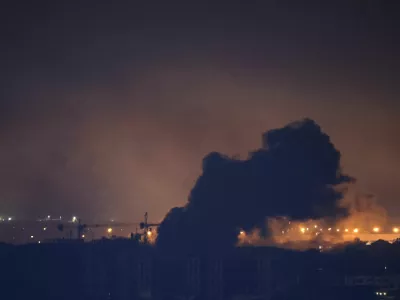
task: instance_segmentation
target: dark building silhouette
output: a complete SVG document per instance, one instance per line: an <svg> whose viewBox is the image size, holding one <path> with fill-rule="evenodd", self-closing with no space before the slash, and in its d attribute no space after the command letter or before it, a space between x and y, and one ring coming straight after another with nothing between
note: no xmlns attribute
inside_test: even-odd
<svg viewBox="0 0 400 300"><path fill-rule="evenodd" d="M384 299L397 293L399 285L400 264L398 244L387 245L378 249L374 245L368 246L346 247L337 252L321 253L317 251L299 252L267 247L252 247L234 248L222 254L186 255L182 254L176 255L166 254L151 246L141 245L131 240L103 240L91 243L36 244L21 246L2 245L0 249L2 270L0 277L2 284L2 299L83 299L88 300L168 299L339 299Z"/></svg>

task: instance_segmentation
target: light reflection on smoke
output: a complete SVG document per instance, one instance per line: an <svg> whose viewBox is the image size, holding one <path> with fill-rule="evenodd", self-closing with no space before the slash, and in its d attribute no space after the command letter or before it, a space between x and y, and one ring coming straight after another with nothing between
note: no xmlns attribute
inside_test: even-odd
<svg viewBox="0 0 400 300"><path fill-rule="evenodd" d="M257 228L247 232L241 231L238 237L238 246L275 246L299 250L316 249L328 249L332 246L359 240L369 243L379 240L391 242L399 238L399 233L400 229L397 225L388 223L387 214L386 210L378 204L373 196L364 194L359 192L355 184L346 186L345 194L339 205L349 209L349 215L343 219L337 220L333 220L329 218L324 218L316 220L294 221L284 217L268 218L266 222L269 234L265 237L261 235L261 229Z"/></svg>

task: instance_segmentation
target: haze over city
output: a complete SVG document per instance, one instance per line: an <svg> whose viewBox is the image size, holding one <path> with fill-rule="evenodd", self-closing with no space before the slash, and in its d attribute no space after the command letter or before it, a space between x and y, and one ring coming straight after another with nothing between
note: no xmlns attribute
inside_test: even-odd
<svg viewBox="0 0 400 300"><path fill-rule="evenodd" d="M207 6L188 4L182 6L170 3L119 4L110 9L106 4L58 3L26 3L22 7L16 4L1 12L2 25L1 62L0 135L0 214L30 219L48 215L76 215L90 219L141 220L146 210L155 221L160 221L171 207L185 205L190 192L202 170L202 160L205 155L214 151L246 158L249 151L260 148L262 133L306 117L316 121L342 155L341 162L344 172L356 178L360 190L374 194L394 220L399 213L400 147L398 136L400 104L396 100L399 96L399 23L390 1L378 6L362 4L362 10L356 9L357 1L338 1L333 4L291 4L290 9L283 2L259 10L256 5Z"/></svg>

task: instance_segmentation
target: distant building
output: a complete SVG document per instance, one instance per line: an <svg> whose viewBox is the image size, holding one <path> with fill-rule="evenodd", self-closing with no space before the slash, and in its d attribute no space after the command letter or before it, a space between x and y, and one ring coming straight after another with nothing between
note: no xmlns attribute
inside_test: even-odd
<svg viewBox="0 0 400 300"><path fill-rule="evenodd" d="M378 290L392 291L400 289L400 275L385 275L383 276L346 276L345 281L345 286L370 286L374 287Z"/></svg>

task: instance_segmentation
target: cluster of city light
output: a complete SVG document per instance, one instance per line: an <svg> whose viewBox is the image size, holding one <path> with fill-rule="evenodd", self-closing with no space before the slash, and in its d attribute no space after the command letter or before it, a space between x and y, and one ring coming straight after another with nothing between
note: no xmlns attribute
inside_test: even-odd
<svg viewBox="0 0 400 300"><path fill-rule="evenodd" d="M146 231L146 234L148 238L151 238L153 235L153 233L150 228L149 230ZM114 231L112 227L108 227L106 230L106 231L110 236ZM245 235L245 232L243 231L241 231L241 234ZM81 238L85 238L85 237L84 233L81 237ZM123 229L120 230L123 231ZM130 237L130 236L131 235L127 236Z"/></svg>
<svg viewBox="0 0 400 300"><path fill-rule="evenodd" d="M321 234L324 230L324 228L320 227L317 226L319 225L315 225L311 227L313 228L305 227L299 227L299 231L303 234L309 233L311 230L312 234L318 235ZM356 228L351 229L347 228L342 229L338 228L333 228L329 227L328 229L327 227L327 231L331 232L333 231L340 232L342 231L346 233L353 233L357 234L363 232L363 230ZM379 227L373 227L372 230L373 233L379 233L381 232L381 228ZM393 227L392 230L393 233L400 233L400 228L398 227ZM239 236L240 236L244 237L247 233L243 230L239 230ZM287 232L291 231L291 227L290 229L280 231L284 234Z"/></svg>
<svg viewBox="0 0 400 300"><path fill-rule="evenodd" d="M385 292L376 292L376 295L381 296L385 296L388 294Z"/></svg>
<svg viewBox="0 0 400 300"><path fill-rule="evenodd" d="M90 226L87 229L87 225L83 224L80 224L81 220L78 216L74 215L70 216L59 216L53 217L55 216L48 214L50 215L43 215L39 218L34 221L40 222L39 227L32 230L28 230L31 228L27 228L16 226L20 223L15 224L16 221L20 221L22 222L25 220L18 220L13 217L5 216L4 215L0 217L0 223L7 223L7 221L12 221L12 229L19 229L26 232L23 237L12 236L13 243L21 238L29 240L28 242L43 243L42 237L43 239L56 231L52 229L60 228L56 225L61 225L62 220L67 223L70 223L71 228L82 226L83 230L81 231L80 238L83 239L88 239L89 237L87 231L91 231ZM103 236L107 236L110 238L121 234L126 229L122 228L115 228L113 223L116 222L114 219L110 219L111 223L105 226ZM149 240L155 239L157 235L157 231L152 231L152 228L148 228L148 230L143 233ZM115 223L116 227L120 226L119 223ZM94 227L102 227L105 225L96 226ZM59 224L50 224L54 222ZM130 233L127 237L131 237ZM91 237L93 240L93 233Z"/></svg>
<svg viewBox="0 0 400 300"><path fill-rule="evenodd" d="M359 233L360 231L360 229L359 228L355 228L351 230L348 228L344 228L343 231L347 233L351 231L351 232L355 233ZM300 232L304 234L305 233L308 231L310 231L310 228L306 227L300 227ZM381 232L381 228L377 227L373 227L372 230L373 233L377 233ZM398 227L393 227L392 230L393 233L398 233L400 232L400 228ZM342 230L338 228L337 227L336 232L340 232ZM318 227L316 224L313 228L318 229ZM332 228L327 228L328 231L332 231ZM319 228L319 231L323 231L323 228ZM285 231L281 232L284 233L284 232Z"/></svg>

